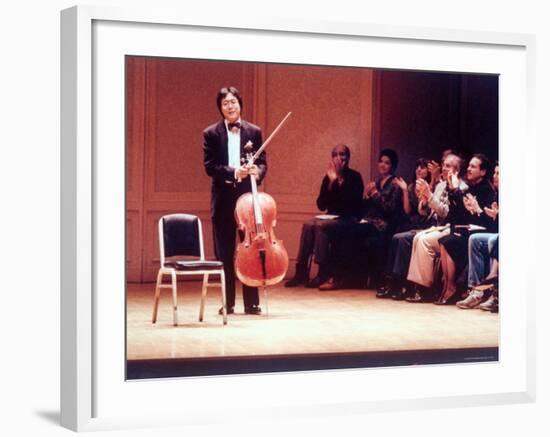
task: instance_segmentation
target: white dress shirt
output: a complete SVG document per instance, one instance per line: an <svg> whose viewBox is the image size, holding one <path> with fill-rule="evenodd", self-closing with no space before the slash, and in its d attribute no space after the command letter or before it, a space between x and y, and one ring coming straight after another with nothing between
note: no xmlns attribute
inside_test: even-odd
<svg viewBox="0 0 550 437"><path fill-rule="evenodd" d="M240 146L240 128L234 132L228 129L228 122L229 121L225 120L225 124L227 132L228 140L228 165L236 169L241 166L240 157L241 159ZM240 117L236 122L241 122Z"/></svg>

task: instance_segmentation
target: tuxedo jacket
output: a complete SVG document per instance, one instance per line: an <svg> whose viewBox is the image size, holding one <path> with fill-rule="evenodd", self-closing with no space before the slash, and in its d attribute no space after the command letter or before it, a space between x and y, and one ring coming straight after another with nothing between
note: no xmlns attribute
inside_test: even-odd
<svg viewBox="0 0 550 437"><path fill-rule="evenodd" d="M238 183L234 178L235 168L230 166L228 162L228 137L224 119L206 128L203 132L204 165L206 172L212 179L211 211L213 219L233 219L236 200L242 194L251 191L250 176ZM262 146L262 135L261 130L258 126L241 119L240 138L241 162L245 158L244 146L248 141L252 141L254 153ZM255 162L259 170L259 177L258 184L260 184L267 171L266 155L264 151Z"/></svg>

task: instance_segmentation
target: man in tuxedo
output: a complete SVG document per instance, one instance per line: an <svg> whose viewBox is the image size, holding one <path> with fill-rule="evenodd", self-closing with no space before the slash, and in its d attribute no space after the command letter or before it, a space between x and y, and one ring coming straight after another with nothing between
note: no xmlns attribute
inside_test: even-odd
<svg viewBox="0 0 550 437"><path fill-rule="evenodd" d="M235 303L235 278L234 255L236 243L235 205L240 195L251 191L250 177L255 177L259 185L267 170L266 156L263 152L253 166L248 166L244 160L244 145L251 141L254 152L262 146L262 137L261 128L240 118L243 104L239 91L234 87L224 87L218 93L216 100L217 106L223 118L203 131L204 166L207 174L212 178L211 207L215 253L217 258L223 262L226 280L227 314L233 314ZM244 313L249 314L260 314L258 288L243 285L243 293Z"/></svg>

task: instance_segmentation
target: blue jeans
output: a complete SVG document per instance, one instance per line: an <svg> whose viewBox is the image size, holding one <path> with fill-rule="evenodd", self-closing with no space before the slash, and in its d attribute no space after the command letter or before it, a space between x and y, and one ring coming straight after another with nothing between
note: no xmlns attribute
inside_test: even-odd
<svg viewBox="0 0 550 437"><path fill-rule="evenodd" d="M490 270L490 258L498 258L495 249L498 243L498 233L476 233L469 236L468 247L468 260L469 264L468 273L468 286L473 287L477 285L486 278Z"/></svg>

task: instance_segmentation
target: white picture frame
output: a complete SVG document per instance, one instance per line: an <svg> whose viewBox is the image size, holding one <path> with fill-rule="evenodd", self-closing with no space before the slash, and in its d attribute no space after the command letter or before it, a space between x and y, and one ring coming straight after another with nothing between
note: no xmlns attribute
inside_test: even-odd
<svg viewBox="0 0 550 437"><path fill-rule="evenodd" d="M106 266L119 263L124 253L124 224L102 211L124 211L123 145L120 141L121 100L104 112L104 94L121 98L120 53L168 55L180 55L177 38L163 39L171 32L194 40L190 54L207 56L219 46L218 38L234 37L242 43L252 38L278 43L284 50L273 50L263 59L260 45L248 52L243 48L230 55L236 59L295 61L289 44L311 44L312 62L321 62L317 51L323 43L373 45L369 67L423 68L411 55L423 53L435 59L424 67L446 71L478 71L502 74L501 114L502 230L534 224L536 208L510 208L506 199L519 197L535 206L529 177L514 185L506 183L506 174L514 165L525 166L525 157L512 156L511 144L522 143L532 157L536 153L533 135L534 69L534 37L530 35L367 25L360 23L290 21L265 17L251 22L234 18L228 30L225 16L195 17L186 13L79 6L62 11L61 47L62 103L61 218L62 222L61 323L61 425L77 431L130 427L197 424L228 420L232 413L220 403L210 403L207 414L194 399L224 390L241 393L234 402L254 410L260 416L329 414L495 404L535 401L534 281L530 266L514 248L534 245L513 232L501 242L502 262L515 268L502 273L503 289L522 289L516 306L504 305L501 311L501 358L499 363L395 369L348 370L153 381L125 382L122 375L124 349L120 329L124 325L120 305L124 298L123 286L118 297L104 296L105 284L118 283L123 272L110 271ZM300 386L302 394L289 402L283 388ZM254 389L271 395L250 401L246 396ZM169 392L189 393L176 404L171 403ZM381 51L400 51L401 57L385 60ZM463 374L472 379L472 385L452 383ZM344 49L331 62L346 64ZM417 382L405 385L398 382L408 381L412 371ZM113 242L115 249L105 253L106 241ZM103 144L112 144L111 153L101 148ZM349 390L362 384L369 390ZM151 409L151 398L159 402Z"/></svg>

